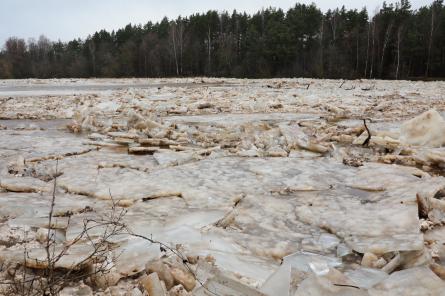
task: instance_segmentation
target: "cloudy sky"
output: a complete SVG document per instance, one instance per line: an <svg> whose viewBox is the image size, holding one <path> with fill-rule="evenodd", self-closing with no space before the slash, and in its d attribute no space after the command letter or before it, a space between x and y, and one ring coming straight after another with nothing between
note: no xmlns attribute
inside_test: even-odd
<svg viewBox="0 0 445 296"><path fill-rule="evenodd" d="M27 39L31 37L37 38L40 34L44 34L51 39L66 41L78 37L85 38L89 34L101 29L111 30L120 28L129 23L138 24L143 24L150 20L154 22L160 20L165 16L175 18L179 15L186 16L196 12L204 12L211 9L232 11L234 9L251 13L263 8L276 7L287 9L294 5L297 0L0 0L0 45L9 37L15 36ZM314 2L323 10L344 5L348 8L361 8L366 6L371 13L384 1L380 0L300 0L299 3L309 3ZM411 0L413 8L430 4L433 0Z"/></svg>

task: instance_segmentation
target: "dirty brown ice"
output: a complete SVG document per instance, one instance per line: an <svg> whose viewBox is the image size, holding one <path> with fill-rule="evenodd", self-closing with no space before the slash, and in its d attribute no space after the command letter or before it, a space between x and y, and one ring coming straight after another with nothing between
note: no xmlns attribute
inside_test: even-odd
<svg viewBox="0 0 445 296"><path fill-rule="evenodd" d="M303 79L249 80L200 78L187 79L0 80L0 295L182 295L371 295L445 295L445 147L445 82L308 80Z"/></svg>

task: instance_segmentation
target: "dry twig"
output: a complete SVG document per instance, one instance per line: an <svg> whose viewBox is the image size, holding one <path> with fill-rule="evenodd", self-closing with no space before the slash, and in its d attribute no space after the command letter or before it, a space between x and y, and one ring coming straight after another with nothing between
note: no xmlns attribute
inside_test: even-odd
<svg viewBox="0 0 445 296"><path fill-rule="evenodd" d="M368 135L367 139L363 142L362 146L368 147L371 139L371 133L366 123L366 119L363 119L364 125L366 130L368 134Z"/></svg>

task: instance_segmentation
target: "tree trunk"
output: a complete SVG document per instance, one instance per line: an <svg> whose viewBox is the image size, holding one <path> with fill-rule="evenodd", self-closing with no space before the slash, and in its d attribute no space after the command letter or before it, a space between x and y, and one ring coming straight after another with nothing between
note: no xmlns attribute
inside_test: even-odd
<svg viewBox="0 0 445 296"><path fill-rule="evenodd" d="M210 76L211 74L211 32L210 27L209 25L208 32L208 70Z"/></svg>
<svg viewBox="0 0 445 296"><path fill-rule="evenodd" d="M95 53L96 47L94 43L94 41L91 41L90 45L89 43L89 48L92 59L93 73L94 78L96 75L96 57Z"/></svg>
<svg viewBox="0 0 445 296"><path fill-rule="evenodd" d="M332 18L331 24L332 32L333 40L335 43L336 39L336 20L337 14L335 13Z"/></svg>
<svg viewBox="0 0 445 296"><path fill-rule="evenodd" d="M147 64L147 54L145 51L144 56L144 67L145 77L149 78L148 77L148 73Z"/></svg>
<svg viewBox="0 0 445 296"><path fill-rule="evenodd" d="M184 37L184 29L182 21L180 24L179 45L180 45L180 73L182 76L183 72L183 55Z"/></svg>
<svg viewBox="0 0 445 296"><path fill-rule="evenodd" d="M369 78L371 79L373 76L374 63L375 57L375 33L376 23L374 19L372 23L373 25L372 42L372 50L371 65Z"/></svg>
<svg viewBox="0 0 445 296"><path fill-rule="evenodd" d="M382 54L380 64L380 75L379 73L380 78L382 78L383 72L384 62L385 54L389 41L391 33L392 27L393 27L393 23L391 22L386 31L383 45Z"/></svg>
<svg viewBox="0 0 445 296"><path fill-rule="evenodd" d="M400 79L399 78L399 74L400 60L400 50L401 36L403 28L403 26L401 25L398 31L397 38L397 58L396 75L396 80Z"/></svg>
<svg viewBox="0 0 445 296"><path fill-rule="evenodd" d="M365 68L364 76L365 78L367 77L368 67L369 54L370 38L371 22L368 24L367 41L366 57Z"/></svg>
<svg viewBox="0 0 445 296"><path fill-rule="evenodd" d="M174 56L176 68L176 75L179 76L179 68L177 55L176 42L176 24L172 23L171 26L171 36L173 47Z"/></svg>
<svg viewBox="0 0 445 296"><path fill-rule="evenodd" d="M431 28L430 32L428 50L427 63L426 68L425 77L428 77L430 68L430 64L432 45L433 41L434 25L434 3L431 7Z"/></svg>
<svg viewBox="0 0 445 296"><path fill-rule="evenodd" d="M357 25L356 32L356 61L355 76L359 75L358 74L359 62L359 28Z"/></svg>

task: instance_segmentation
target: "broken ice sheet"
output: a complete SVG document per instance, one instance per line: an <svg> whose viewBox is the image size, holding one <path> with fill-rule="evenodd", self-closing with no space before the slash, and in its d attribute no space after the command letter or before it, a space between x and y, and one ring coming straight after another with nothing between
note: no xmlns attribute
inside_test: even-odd
<svg viewBox="0 0 445 296"><path fill-rule="evenodd" d="M361 268L354 270L345 272L345 275L353 282L355 286L366 289L372 288L375 285L388 277L388 273L377 269L365 268Z"/></svg>
<svg viewBox="0 0 445 296"><path fill-rule="evenodd" d="M305 149L309 151L320 153L326 153L329 149L321 145L316 143L307 136L297 124L291 125L280 124L279 129L286 139L287 143L289 149L293 149L298 148Z"/></svg>
<svg viewBox="0 0 445 296"><path fill-rule="evenodd" d="M218 273L213 277L207 280L203 286L194 291L193 295L200 296L225 295L236 296L270 296L237 281L221 273Z"/></svg>
<svg viewBox="0 0 445 296"><path fill-rule="evenodd" d="M94 246L90 243L79 243L71 246L67 249L62 245L55 246L54 251L55 256L59 257L60 254L64 254L54 264L54 268L73 269L79 270L85 268L91 264L96 260L96 256L99 256ZM48 263L47 254L45 248L32 248L27 250L26 261L24 255L24 249L19 248L12 250L3 250L0 252L0 256L4 262L26 264L27 268L44 269L48 267Z"/></svg>
<svg viewBox="0 0 445 296"><path fill-rule="evenodd" d="M224 233L221 231L210 231L202 235L203 243L199 246L202 250L202 253L206 249L213 251L225 252L229 253L238 254L242 254L246 251L241 246L237 244L236 240L226 237L224 237ZM197 250L198 250L198 246L194 246Z"/></svg>
<svg viewBox="0 0 445 296"><path fill-rule="evenodd" d="M179 165L193 160L194 158L194 153L192 152L181 152L167 151L163 151L161 152L155 152L153 156L156 161L157 161L159 165L163 166L174 165Z"/></svg>
<svg viewBox="0 0 445 296"><path fill-rule="evenodd" d="M12 150L19 151L24 156L25 160L45 158L46 159L57 156L81 154L91 150L92 147L86 146L82 144L82 138L76 137L58 130L28 131L4 130L0 130L0 151L5 150Z"/></svg>
<svg viewBox="0 0 445 296"><path fill-rule="evenodd" d="M26 221L30 221L30 225L41 226L48 221L48 214L50 209L51 195L50 193L45 194L31 193L16 193L8 192L6 193L0 193L0 216L3 216L19 220L11 220L11 225L18 224L24 225ZM82 211L89 206L93 207L94 202L87 198L82 196L63 194L58 194L58 199L54 209L54 216L66 216L67 213L77 213ZM36 219L35 222L31 220Z"/></svg>
<svg viewBox="0 0 445 296"><path fill-rule="evenodd" d="M272 274L265 282L261 287L260 291L268 295L276 295L289 296L291 285L291 272L292 266L289 264L282 264L277 271Z"/></svg>
<svg viewBox="0 0 445 296"><path fill-rule="evenodd" d="M283 264L287 264L300 271L305 272L312 272L318 275L323 275L328 273L330 268L338 267L342 265L342 261L338 258L325 256L313 253L307 252L298 252L287 256L283 258Z"/></svg>
<svg viewBox="0 0 445 296"><path fill-rule="evenodd" d="M367 250L382 253L402 249L420 249L423 245L423 238L420 232L417 214L417 207L413 206L406 206L402 205L389 208L385 205L371 204L363 204L358 201L350 200L338 200L335 206L331 203L327 204L321 201L314 200L312 207L297 207L297 217L303 220L329 229L339 236L344 238L348 244L355 250L364 254Z"/></svg>
<svg viewBox="0 0 445 296"><path fill-rule="evenodd" d="M348 255L352 253L352 249L350 247L343 243L340 243L337 247L337 257L343 257Z"/></svg>
<svg viewBox="0 0 445 296"><path fill-rule="evenodd" d="M322 146L332 146L327 141L333 135L342 136L341 124L319 119L336 114L359 118L366 112L377 121L370 124L371 132L378 131L383 144L399 145L397 133L379 132L390 127L400 127L400 121L416 115L427 108L443 109L444 83L415 83L377 81L371 97L363 99L363 92L338 89L339 81L288 79L267 81L273 85L284 83L284 88L266 89L264 81L228 80L241 86L200 87L197 83L195 89L171 87L109 91L96 96L36 97L34 92L25 98L16 98L0 106L4 117L69 117L85 106L97 113L85 112L85 128L97 129L100 134L90 135L100 150L88 152L91 146L81 144L87 139L85 134L71 135L62 130L7 130L0 132L0 172L8 176L7 165L21 154L26 160L36 157L32 163L40 177L50 177L56 162L43 160L60 155L59 170L64 173L58 180L64 189L86 195L56 196L61 215L74 212L66 235L71 239L81 232L84 217L106 214L111 204L98 198L109 198L109 190L118 199L132 200L125 221L136 232L173 244L181 244L185 250L215 257L217 266L256 287L276 276L285 279L286 284L275 286L287 291L289 274L286 267L277 263L284 256L311 244L313 252L343 256L354 250L384 252L391 250L410 250L423 247L415 201L416 191L431 187L433 196L443 180L397 166L365 163L360 169L345 166L337 159L297 148L289 151L288 142L310 148L311 141L323 139ZM118 150L100 146L114 144L113 136L124 143L135 136L135 116L148 125L158 126L154 133L166 136L166 130L158 125L169 126L171 122L175 142L201 144L194 139L201 138L203 144L222 148L210 156L201 155L189 163L189 152L176 152L164 150L151 156L128 155L126 148ZM11 219L3 226L44 226L50 198L34 193L1 193L0 213L4 219ZM125 249L115 266L125 274L141 269L149 248L124 235L112 239L119 251ZM327 263L318 261L296 266L323 275L312 278L319 295L358 293L355 288L337 287L332 284L347 282L344 278L339 282L326 277L332 272ZM440 148L415 147L411 150L423 163L440 167L445 161ZM246 198L238 204L234 223L226 229L212 225L234 208L233 195L246 194ZM318 278L328 278L322 282L335 290L327 291L320 287ZM296 127L296 132L279 132L279 125L289 128ZM214 108L197 109L202 102L211 102ZM286 113L276 113L272 108L281 104ZM201 80L162 80L162 82L197 82ZM148 196L164 197L141 202L139 198ZM279 158L273 159L263 157L267 151ZM86 83L104 83L79 79L80 86ZM94 211L80 214L87 205ZM362 126L361 120L345 128ZM221 157L239 153L245 157ZM188 113L170 117L169 112ZM139 128L137 135L149 136ZM443 139L437 134L427 140ZM132 80L117 81L124 86ZM99 236L102 230L98 229L92 236ZM357 133L348 133L350 141ZM49 86L55 82L39 81ZM169 197L164 193L180 193ZM337 145L349 145L347 140ZM107 134L108 128L117 133ZM25 122L24 127L35 128ZM309 82L311 88L302 87ZM301 119L318 119L310 122Z"/></svg>
<svg viewBox="0 0 445 296"><path fill-rule="evenodd" d="M157 259L161 256L160 248L159 244L154 244L145 240L133 238L129 238L126 242L120 245L117 249L113 250L113 253L116 257L115 264L116 271L120 273L124 277L130 276L134 274L138 273L144 270L146 262L148 262ZM142 261L141 258L145 258Z"/></svg>
<svg viewBox="0 0 445 296"><path fill-rule="evenodd" d="M433 194L443 188L445 184L443 177L433 178L418 178L411 174L412 170L395 166L375 164L369 164L359 169L357 175L363 180L372 180L372 187L385 187L385 191L370 192L366 191L360 192L346 191L342 192L343 196L335 195L328 191L324 192L323 196L317 195L312 199L310 205L296 207L296 216L303 221L327 229L345 240L347 244L360 253L371 252L378 254L402 250L419 250L423 248L423 237L420 230L416 200L416 194L424 188L430 188L428 194ZM361 194L363 198L357 198L357 193Z"/></svg>
<svg viewBox="0 0 445 296"><path fill-rule="evenodd" d="M292 269L307 273L313 273L319 276L329 273L330 268L342 266L341 259L319 255L314 253L306 252L298 252L285 257L284 257L281 265L266 281L261 288L261 291L269 295L288 295L291 288L291 275ZM277 294L273 294L276 293L279 291L281 292Z"/></svg>
<svg viewBox="0 0 445 296"><path fill-rule="evenodd" d="M212 251L202 251L201 253L204 257L209 255L215 259L215 265L221 270L227 272L233 273L236 275L244 277L252 281L252 285L258 285L266 280L274 271L277 267L277 263L266 260L248 255L240 254L229 252L216 251L210 250Z"/></svg>
<svg viewBox="0 0 445 296"><path fill-rule="evenodd" d="M13 228L16 227L26 227L26 226L38 228L65 229L67 228L69 219L68 217L53 217L51 223L51 225L49 225L49 221L48 217L40 217L28 218L22 217L24 218L20 218L12 219L8 221L8 225Z"/></svg>
<svg viewBox="0 0 445 296"><path fill-rule="evenodd" d="M314 274L310 275L307 279L303 280L296 291L295 296L368 296L368 292L363 289L353 286L353 283L344 275L340 272L334 269L330 269L329 272L324 275L318 276Z"/></svg>
<svg viewBox="0 0 445 296"><path fill-rule="evenodd" d="M371 289L369 291L369 296L395 296L402 295L406 296L429 295L434 295L441 296L445 295L445 283L427 267L418 267L395 272Z"/></svg>
<svg viewBox="0 0 445 296"><path fill-rule="evenodd" d="M340 239L336 236L332 234L326 233L322 233L318 239L318 241L323 248L328 250L331 249L335 248L340 242Z"/></svg>
<svg viewBox="0 0 445 296"><path fill-rule="evenodd" d="M38 179L30 177L3 177L0 181L0 187L8 191L13 192L22 192L26 193L39 192L49 192L51 187L50 188L50 184L44 182Z"/></svg>

